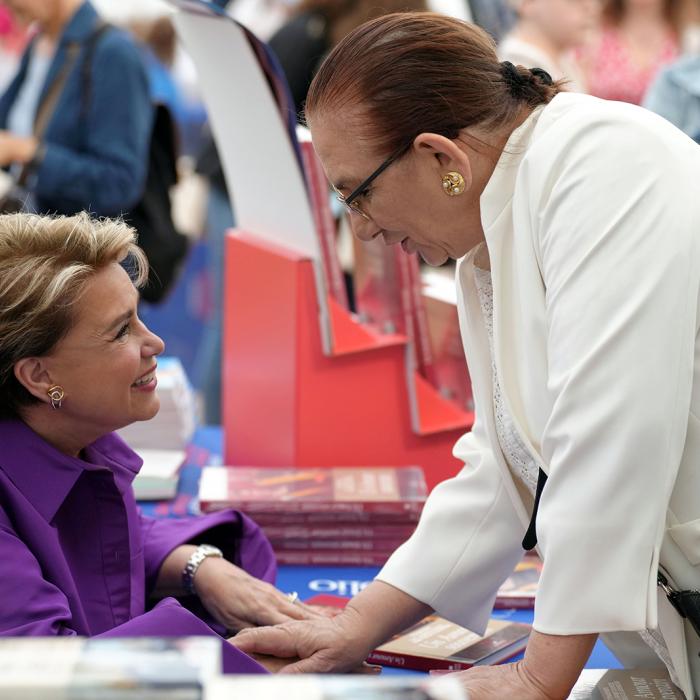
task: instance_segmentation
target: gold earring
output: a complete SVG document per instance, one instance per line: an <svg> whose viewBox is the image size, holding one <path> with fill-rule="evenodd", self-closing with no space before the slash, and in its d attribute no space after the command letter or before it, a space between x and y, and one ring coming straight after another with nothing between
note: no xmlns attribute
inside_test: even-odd
<svg viewBox="0 0 700 700"><path fill-rule="evenodd" d="M443 191L449 196L457 196L462 194L465 190L465 180L461 173L455 171L451 171L442 176L442 183Z"/></svg>
<svg viewBox="0 0 700 700"><path fill-rule="evenodd" d="M57 385L50 387L47 393L50 400L51 407L55 410L60 409L62 405L62 401L65 395L63 388Z"/></svg>

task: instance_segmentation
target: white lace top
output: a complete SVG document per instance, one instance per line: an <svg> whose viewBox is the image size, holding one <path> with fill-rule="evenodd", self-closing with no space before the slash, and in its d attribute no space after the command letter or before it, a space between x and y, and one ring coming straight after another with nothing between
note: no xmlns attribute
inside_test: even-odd
<svg viewBox="0 0 700 700"><path fill-rule="evenodd" d="M488 336L492 364L494 413L498 441L507 463L514 476L521 481L534 497L538 478L539 469L519 435L511 417L505 408L495 365L493 342L493 290L490 272L474 266L474 276L482 313ZM679 684L664 638L658 630L645 630L639 632L641 638L657 655L666 666L674 683Z"/></svg>
<svg viewBox="0 0 700 700"><path fill-rule="evenodd" d="M489 271L474 267L475 282L488 335L492 362L492 370L494 394L493 398L496 430L499 443L507 463L513 475L521 481L534 497L538 478L539 468L526 447L516 429L512 419L505 407L494 360L493 335L493 296L491 275Z"/></svg>

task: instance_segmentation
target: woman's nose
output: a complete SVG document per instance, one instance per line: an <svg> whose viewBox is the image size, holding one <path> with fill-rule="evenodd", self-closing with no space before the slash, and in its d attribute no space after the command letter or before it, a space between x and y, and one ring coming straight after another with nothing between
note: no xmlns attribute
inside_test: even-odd
<svg viewBox="0 0 700 700"><path fill-rule="evenodd" d="M358 215L353 215L350 219L351 228L353 235L363 242L369 242L381 232L381 229L371 220L366 219Z"/></svg>

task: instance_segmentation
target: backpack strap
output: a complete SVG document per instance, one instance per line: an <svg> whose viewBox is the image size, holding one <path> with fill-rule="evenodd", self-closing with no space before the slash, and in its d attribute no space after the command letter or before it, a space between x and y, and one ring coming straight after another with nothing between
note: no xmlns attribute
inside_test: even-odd
<svg viewBox="0 0 700 700"><path fill-rule="evenodd" d="M99 21L88 38L84 45L84 53L82 63L80 68L81 74L81 104L80 115L83 120L87 117L92 97L92 66L95 50L98 43L101 38L107 31L113 27L110 23Z"/></svg>

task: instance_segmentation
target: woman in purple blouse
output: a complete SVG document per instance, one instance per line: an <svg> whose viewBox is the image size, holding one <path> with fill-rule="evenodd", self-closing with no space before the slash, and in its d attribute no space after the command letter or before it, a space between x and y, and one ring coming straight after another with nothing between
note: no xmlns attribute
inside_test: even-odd
<svg viewBox="0 0 700 700"><path fill-rule="evenodd" d="M146 278L146 264L132 229L119 221L92 221L86 214L57 218L22 214L0 216L0 556L4 572L0 579L0 635L170 636L220 633L260 624L271 624L317 614L302 605L295 604L271 585L277 571L270 545L256 525L243 514L231 510L199 518L159 521L144 517L138 511L131 486L142 460L112 431L138 420L148 420L158 412L156 365L164 343L137 318L138 287ZM227 643L223 644L225 672L265 672L264 667ZM162 599L149 611L148 600Z"/></svg>

